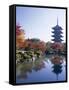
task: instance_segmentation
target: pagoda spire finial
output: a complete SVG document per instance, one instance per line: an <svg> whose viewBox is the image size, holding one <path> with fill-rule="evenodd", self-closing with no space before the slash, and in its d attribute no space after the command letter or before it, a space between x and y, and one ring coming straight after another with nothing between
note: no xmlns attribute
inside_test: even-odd
<svg viewBox="0 0 69 90"><path fill-rule="evenodd" d="M57 26L58 24L58 16L57 18Z"/></svg>

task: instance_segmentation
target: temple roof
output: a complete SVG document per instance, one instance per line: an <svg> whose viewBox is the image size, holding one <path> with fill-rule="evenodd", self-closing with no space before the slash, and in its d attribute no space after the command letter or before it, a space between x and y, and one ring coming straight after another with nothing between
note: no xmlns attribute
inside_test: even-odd
<svg viewBox="0 0 69 90"><path fill-rule="evenodd" d="M59 34L60 35L52 35L52 37L58 38L63 37L63 36Z"/></svg>
<svg viewBox="0 0 69 90"><path fill-rule="evenodd" d="M57 30L63 30L61 26L58 25L58 16L57 19L57 25L52 28L52 29Z"/></svg>
<svg viewBox="0 0 69 90"><path fill-rule="evenodd" d="M52 31L52 33L58 33L56 34L60 33L64 33L62 31L58 30L54 31L56 30Z"/></svg>
<svg viewBox="0 0 69 90"><path fill-rule="evenodd" d="M60 42L64 40L60 39L52 39L52 41L56 42Z"/></svg>
<svg viewBox="0 0 69 90"><path fill-rule="evenodd" d="M55 26L51 29L58 30L63 30L62 27L61 27L58 25Z"/></svg>

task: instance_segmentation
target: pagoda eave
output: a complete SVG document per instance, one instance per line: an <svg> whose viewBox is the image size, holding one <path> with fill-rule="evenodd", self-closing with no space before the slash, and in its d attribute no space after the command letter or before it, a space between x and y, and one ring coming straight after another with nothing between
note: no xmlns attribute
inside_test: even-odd
<svg viewBox="0 0 69 90"><path fill-rule="evenodd" d="M62 35L58 35L59 38L64 37ZM56 38L56 36L55 35L51 35L51 36Z"/></svg>

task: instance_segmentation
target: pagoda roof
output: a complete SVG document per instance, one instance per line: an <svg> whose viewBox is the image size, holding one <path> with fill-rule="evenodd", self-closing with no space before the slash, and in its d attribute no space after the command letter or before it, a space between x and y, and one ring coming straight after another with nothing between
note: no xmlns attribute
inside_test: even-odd
<svg viewBox="0 0 69 90"><path fill-rule="evenodd" d="M52 28L52 29L57 30L63 30L62 27L57 24L57 25Z"/></svg>
<svg viewBox="0 0 69 90"><path fill-rule="evenodd" d="M56 42L60 42L64 40L60 39L52 39L52 41Z"/></svg>
<svg viewBox="0 0 69 90"><path fill-rule="evenodd" d="M63 36L59 34L60 35L52 35L52 37L60 37L58 38L62 37L63 37Z"/></svg>
<svg viewBox="0 0 69 90"><path fill-rule="evenodd" d="M62 33L64 32L57 30L59 31L52 31L52 33Z"/></svg>

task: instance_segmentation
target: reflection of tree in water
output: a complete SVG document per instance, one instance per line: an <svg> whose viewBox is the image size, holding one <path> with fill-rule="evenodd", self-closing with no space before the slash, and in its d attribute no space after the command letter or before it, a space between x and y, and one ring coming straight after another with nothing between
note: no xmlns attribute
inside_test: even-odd
<svg viewBox="0 0 69 90"><path fill-rule="evenodd" d="M60 56L56 55L52 57L51 60L52 64L53 64L52 68L53 68L52 72L56 74L56 78L58 81L58 75L62 72L62 68L63 58Z"/></svg>
<svg viewBox="0 0 69 90"><path fill-rule="evenodd" d="M29 63L25 63L17 65L16 71L17 69L16 73L17 71L17 78L22 79L27 79L28 77L28 73L32 73L32 70L37 71L38 71L45 67L45 65L43 61L41 60L35 60L33 63L33 61Z"/></svg>
<svg viewBox="0 0 69 90"><path fill-rule="evenodd" d="M38 71L44 68L45 68L45 62L44 64L43 60L36 60L38 61L34 62L35 63L33 69L33 70Z"/></svg>
<svg viewBox="0 0 69 90"><path fill-rule="evenodd" d="M19 64L19 67L18 65L16 69L18 70L16 72L18 73L17 78L22 79L26 79L27 78L27 74L32 72L32 63L28 64L30 63L26 63L22 64Z"/></svg>
<svg viewBox="0 0 69 90"><path fill-rule="evenodd" d="M51 57L51 62L54 64L62 64L63 62L63 57L58 55L55 55Z"/></svg>

